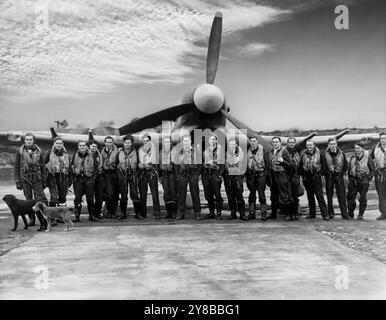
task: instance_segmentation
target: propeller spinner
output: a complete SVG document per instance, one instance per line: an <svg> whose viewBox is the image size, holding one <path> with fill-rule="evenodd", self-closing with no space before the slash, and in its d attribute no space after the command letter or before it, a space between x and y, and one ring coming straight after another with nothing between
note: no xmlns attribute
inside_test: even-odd
<svg viewBox="0 0 386 320"><path fill-rule="evenodd" d="M212 84L202 84L195 90L193 98L195 106L203 113L212 114L220 110L224 103L224 95L222 91L216 86Z"/></svg>

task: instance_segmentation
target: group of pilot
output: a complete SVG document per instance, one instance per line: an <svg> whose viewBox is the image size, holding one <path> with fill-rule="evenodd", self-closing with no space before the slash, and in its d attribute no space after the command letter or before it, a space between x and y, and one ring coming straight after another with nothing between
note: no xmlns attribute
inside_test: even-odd
<svg viewBox="0 0 386 320"><path fill-rule="evenodd" d="M25 134L24 143L16 153L15 170L16 188L23 191L26 200L35 199L53 206L65 206L69 188L73 184L74 195L75 221L80 221L83 199L85 195L89 220L96 221L103 219L123 219L127 218L128 193L133 204L136 219L146 219L148 187L151 192L154 218L161 219L161 209L158 190L158 182L162 184L166 218L184 219L188 185L192 201L194 216L198 221L202 218L199 186L200 176L209 210L206 219L222 219L223 200L220 186L224 182L230 213L228 220L237 219L237 211L241 220L256 219L257 193L261 214L261 220L277 219L279 210L286 220L297 220L299 216L299 197L306 192L308 201L309 212L306 219L316 218L316 197L323 220L334 219L333 195L335 189L342 219L353 219L356 206L356 198L359 193L359 211L356 219L362 220L366 209L369 184L374 177L379 200L380 220L386 219L386 133L381 133L379 142L369 153L361 142L355 143L355 151L349 160L339 147L335 138L330 138L325 153L320 152L312 139L307 141L305 150L297 152L295 137L288 138L287 145L283 146L280 137L272 137L272 150L265 150L255 136L249 137L249 147L246 154L235 139L228 140L227 149L219 143L216 134L210 135L206 149L202 151L198 146L193 145L190 135L183 136L180 144L173 147L171 137L163 137L161 149L156 148L149 135L144 135L139 150L134 149L134 140L132 136L123 137L123 148L117 148L112 137L108 135L104 140L105 144L100 150L96 141L80 141L76 153L70 157L60 137L55 138L52 148L46 154L36 145L32 134ZM249 191L247 215L243 192L244 177ZM270 187L271 212L268 217L267 203L265 194L266 186ZM322 177L325 178L327 205L323 194ZM49 188L50 198L49 202L44 192L45 187ZM348 191L345 186L344 175L348 176ZM35 224L35 218L31 216L30 226ZM103 201L106 208L102 214ZM242 166L246 161L246 171Z"/></svg>

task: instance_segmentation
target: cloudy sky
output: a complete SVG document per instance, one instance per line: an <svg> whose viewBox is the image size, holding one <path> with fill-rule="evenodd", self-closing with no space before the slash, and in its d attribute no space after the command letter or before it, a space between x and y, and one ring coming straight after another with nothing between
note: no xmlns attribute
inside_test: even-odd
<svg viewBox="0 0 386 320"><path fill-rule="evenodd" d="M269 130L294 128L313 129L325 128L386 126L386 40L385 1L281 0L228 1L212 0L162 0L83 0L79 1L61 0L34 1L30 0L1 0L0 5L0 130L17 129L45 129L55 120L67 119L71 126L83 125L94 128L100 121L113 120L118 127L134 118L177 104L185 93L204 81L207 42L214 13L220 10L223 14L223 37L220 63L215 83L225 92L232 114L256 130ZM334 26L335 15L334 8L339 4L346 4L349 9L349 30L337 30Z"/></svg>

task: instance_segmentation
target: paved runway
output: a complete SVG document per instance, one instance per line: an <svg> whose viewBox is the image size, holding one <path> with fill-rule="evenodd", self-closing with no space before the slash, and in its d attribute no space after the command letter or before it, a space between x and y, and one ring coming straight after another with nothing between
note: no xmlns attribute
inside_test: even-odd
<svg viewBox="0 0 386 320"><path fill-rule="evenodd" d="M220 223L195 224L191 223L135 226L103 226L78 228L70 233L61 232L41 233L0 258L0 299L386 299L386 265L375 259L348 248L316 231L313 226L302 223L271 222L267 223L254 222L246 224L240 222L230 223L225 221Z"/></svg>
<svg viewBox="0 0 386 320"><path fill-rule="evenodd" d="M271 221L196 221L188 219L178 222L171 220L156 221L151 215L144 221L136 221L132 215L125 221L110 220L98 223L87 222L87 214L81 216L82 223L75 225L75 232L63 232L63 225L55 226L52 233L38 233L35 226L25 231L20 224L17 235L28 235L27 240L0 257L0 299L386 299L386 265L370 255L350 248L316 230L315 223L302 218L299 222ZM377 222L374 218L378 215L376 194L372 189L369 194L369 208L362 223L357 221L339 222L339 217L332 222L317 221L320 225L336 223L356 228L367 227L367 231L384 229L384 221ZM1 230L10 229L13 222L7 209L0 208ZM0 187L0 195L10 192L18 194L14 187ZM306 213L306 198L301 197L302 212ZM225 209L224 216L230 215ZM203 214L209 212L204 207ZM71 196L67 205L71 205Z"/></svg>

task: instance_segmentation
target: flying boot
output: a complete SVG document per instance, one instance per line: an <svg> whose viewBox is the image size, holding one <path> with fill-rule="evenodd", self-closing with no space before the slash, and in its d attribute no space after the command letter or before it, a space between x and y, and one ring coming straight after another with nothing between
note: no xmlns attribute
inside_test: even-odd
<svg viewBox="0 0 386 320"><path fill-rule="evenodd" d="M256 219L256 203L254 202L249 202L249 213L247 217L247 220L251 220Z"/></svg>
<svg viewBox="0 0 386 320"><path fill-rule="evenodd" d="M262 221L266 221L267 219L267 205L265 204L261 204L261 219Z"/></svg>
<svg viewBox="0 0 386 320"><path fill-rule="evenodd" d="M271 206L271 212L268 218L269 219L277 219L277 214L278 208L277 204L272 203Z"/></svg>
<svg viewBox="0 0 386 320"><path fill-rule="evenodd" d="M216 217L214 212L215 210L215 205L213 201L208 201L209 213L205 218L206 219L215 219Z"/></svg>
<svg viewBox="0 0 386 320"><path fill-rule="evenodd" d="M237 219L236 212L236 203L234 202L230 203L229 202L229 207L231 211L230 217L229 215L227 218L227 220L232 220Z"/></svg>
<svg viewBox="0 0 386 320"><path fill-rule="evenodd" d="M74 222L80 222L80 217L82 206L80 205L76 207L75 208L75 218Z"/></svg>
<svg viewBox="0 0 386 320"><path fill-rule="evenodd" d="M167 219L171 219L172 217L171 207L171 203L170 202L168 203L165 202L165 204L166 214L164 218Z"/></svg>
<svg viewBox="0 0 386 320"><path fill-rule="evenodd" d="M220 201L216 203L216 220L222 220L222 202Z"/></svg>
<svg viewBox="0 0 386 320"><path fill-rule="evenodd" d="M238 202L237 205L238 205L238 209L240 214L240 219L246 221L248 220L245 214L245 204L242 202Z"/></svg>
<svg viewBox="0 0 386 320"><path fill-rule="evenodd" d="M357 219L358 220L363 220L364 213L366 209L367 205L367 203L360 203L359 206L359 213Z"/></svg>
<svg viewBox="0 0 386 320"><path fill-rule="evenodd" d="M139 202L133 202L133 205L135 214L135 218L139 220L143 220L143 217L141 211L141 203Z"/></svg>

